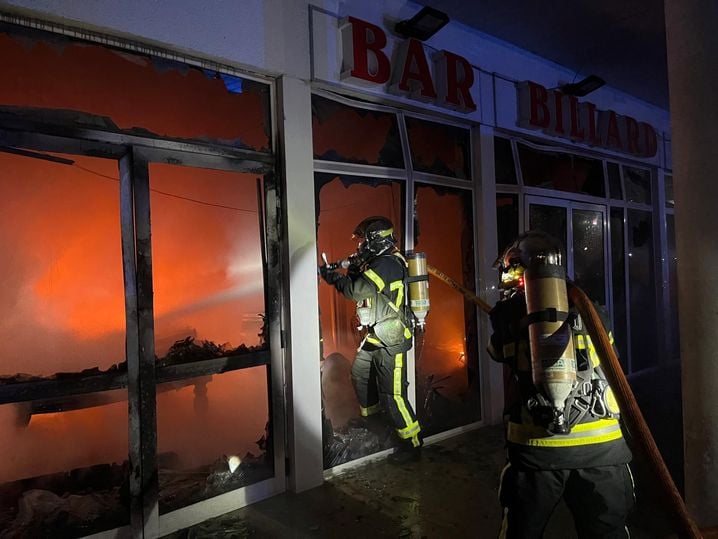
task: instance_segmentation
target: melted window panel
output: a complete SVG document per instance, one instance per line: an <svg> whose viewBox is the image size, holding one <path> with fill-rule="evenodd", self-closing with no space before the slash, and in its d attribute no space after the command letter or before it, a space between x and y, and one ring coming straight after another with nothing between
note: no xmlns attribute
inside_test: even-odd
<svg viewBox="0 0 718 539"><path fill-rule="evenodd" d="M0 64L2 68L2 84L0 88L0 102L3 107L30 107L42 109L62 109L54 116L45 112L40 117L45 121L51 121L63 111L75 111L84 114L60 115L67 120L70 116L75 123L99 122L86 116L106 117L109 121L101 122L102 128L173 138L198 140L264 151L270 150L269 87L259 83L186 65L168 60L121 51L100 45L77 41L57 35L0 25Z"/></svg>
<svg viewBox="0 0 718 539"><path fill-rule="evenodd" d="M602 161L565 153L540 150L518 143L519 157L524 185L529 186L578 193L600 197L605 197L605 192Z"/></svg>
<svg viewBox="0 0 718 539"><path fill-rule="evenodd" d="M466 129L418 119L406 116L406 123L412 160L412 166L415 171L428 173L455 178L471 180L470 131Z"/></svg>
<svg viewBox="0 0 718 539"><path fill-rule="evenodd" d="M358 347L363 336L357 330L355 303L337 294L335 288L321 282L319 286L319 307L322 358L322 383L323 405L326 419L323 431L325 452L325 469L384 449L392 442L391 438L380 439L376 434L358 429L352 430L352 426L360 416L359 407L351 381L350 370ZM319 253L325 252L330 262L342 259L357 251L357 243L352 238L354 227L368 216L381 215L391 219L399 246L403 245L403 185L398 182L344 175L315 174L315 183L318 195L318 222L317 237Z"/></svg>
<svg viewBox="0 0 718 539"><path fill-rule="evenodd" d="M430 277L430 308L424 333L416 333L415 347L417 390L417 412L425 435L441 432L479 420L481 411L476 308L453 289ZM470 290L475 290L473 225L471 193L461 190L418 185L416 190L415 251L426 253L428 264L439 269Z"/></svg>
<svg viewBox="0 0 718 539"><path fill-rule="evenodd" d="M314 158L329 161L355 163L396 168L405 168L399 135L398 122L395 114L353 107L315 95L312 95L312 114Z"/></svg>

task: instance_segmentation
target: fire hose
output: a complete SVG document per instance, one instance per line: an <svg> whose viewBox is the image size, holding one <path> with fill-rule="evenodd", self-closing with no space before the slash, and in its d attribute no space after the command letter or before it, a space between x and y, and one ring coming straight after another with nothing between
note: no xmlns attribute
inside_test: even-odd
<svg viewBox="0 0 718 539"><path fill-rule="evenodd" d="M622 418L634 442L636 448L644 459L662 494L662 499L680 537L691 539L699 539L703 536L687 510L684 502L670 474L641 412L602 323L599 315L587 295L577 286L569 283L568 292L569 298L581 316L591 339L601 360L601 365L608 381L612 388L620 409ZM479 298L472 292L447 275L432 266L428 266L428 272L459 292L468 300L474 303L486 313L491 312L491 306Z"/></svg>

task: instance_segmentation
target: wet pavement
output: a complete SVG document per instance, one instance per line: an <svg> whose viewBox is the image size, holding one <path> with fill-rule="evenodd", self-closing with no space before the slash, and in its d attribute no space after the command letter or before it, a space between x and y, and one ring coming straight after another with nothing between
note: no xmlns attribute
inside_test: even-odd
<svg viewBox="0 0 718 539"><path fill-rule="evenodd" d="M320 487L298 494L285 493L170 535L171 539L208 538L251 538L255 539L316 538L427 539L496 537L499 528L501 512L497 499L499 474L504 464L503 433L502 426L481 428L425 447L421 461L394 467L384 460L367 463L328 480ZM656 539L670 536L657 503L647 496L653 486L641 479L640 463L636 464L639 502L630 522L631 538ZM569 539L575 536L572 519L564 505L560 504L548 525L545 539Z"/></svg>

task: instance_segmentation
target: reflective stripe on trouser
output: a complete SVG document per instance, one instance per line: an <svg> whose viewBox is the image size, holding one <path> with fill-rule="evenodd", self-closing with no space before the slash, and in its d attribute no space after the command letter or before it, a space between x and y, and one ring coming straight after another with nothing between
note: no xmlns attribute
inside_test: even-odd
<svg viewBox="0 0 718 539"><path fill-rule="evenodd" d="M409 441L413 446L418 446L420 442L418 436L420 431L420 427L415 414L407 398L407 379L404 353L394 354L388 354L385 348L369 351L361 349L357 353L352 369L352 379L360 406L369 415L383 406L392 421L398 435L401 439Z"/></svg>
<svg viewBox="0 0 718 539"><path fill-rule="evenodd" d="M500 502L504 510L504 517L499 534L499 538L514 539L540 538L549 519L562 496L573 516L579 539L627 539L626 519L634 504L633 485L628 464L591 468L555 470L522 470L510 465L502 472L500 488Z"/></svg>

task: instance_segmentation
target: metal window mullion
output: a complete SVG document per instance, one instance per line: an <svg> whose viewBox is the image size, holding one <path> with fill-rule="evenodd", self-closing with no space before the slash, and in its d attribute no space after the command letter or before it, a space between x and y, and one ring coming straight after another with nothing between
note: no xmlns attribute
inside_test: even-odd
<svg viewBox="0 0 718 539"><path fill-rule="evenodd" d="M399 111L397 117L405 169L405 177L406 179L404 204L405 208L404 237L404 252L414 249L415 232L414 227L415 192L414 173L411 155L411 151L405 119L403 112ZM416 371L416 361L415 346L408 351L406 356L407 366L406 372L408 385L407 394L410 403L416 414L418 414L416 403L417 396Z"/></svg>
<svg viewBox="0 0 718 539"><path fill-rule="evenodd" d="M264 178L263 188L264 204L265 239L267 250L265 270L265 322L269 341L270 361L267 376L269 399L270 435L273 441L274 478L283 484L287 471L285 465L285 458L288 453L286 444L288 428L285 410L285 400L287 396L285 392L284 345L282 337L283 321L285 317L284 288L281 253L282 208L277 179L274 174L267 174Z"/></svg>
<svg viewBox="0 0 718 539"><path fill-rule="evenodd" d="M133 537L155 537L159 535L158 501L157 434L154 341L149 202L149 176L147 163L133 147L120 161L120 192L121 224L126 313L126 347L128 378L130 507L131 528Z"/></svg>

